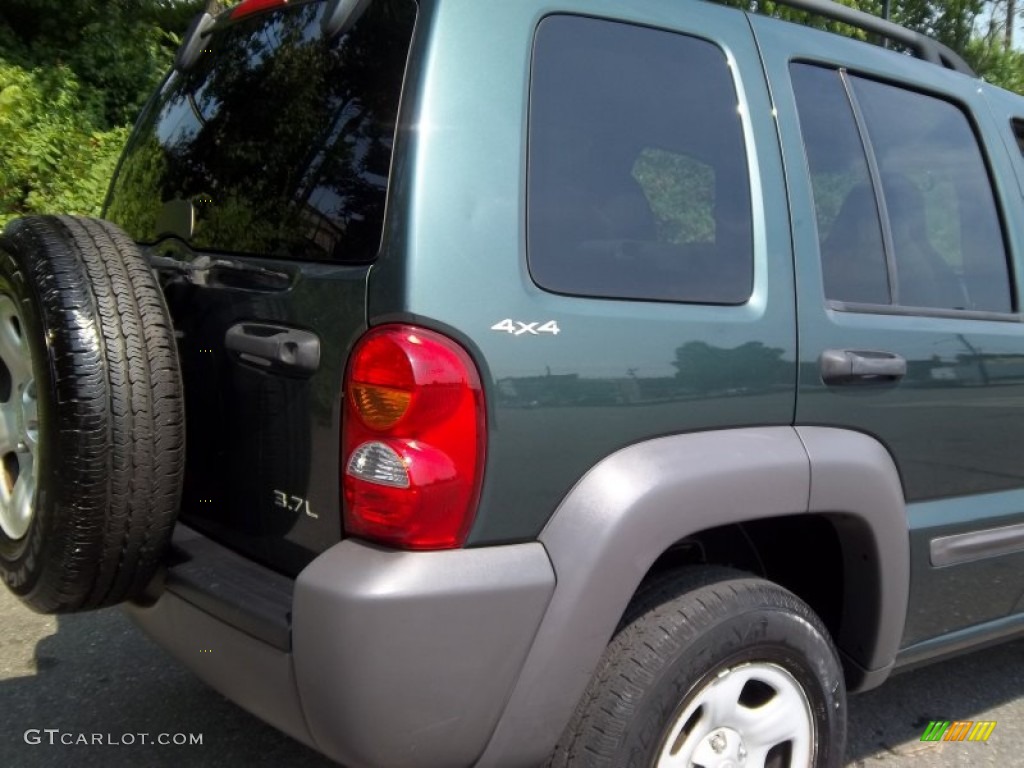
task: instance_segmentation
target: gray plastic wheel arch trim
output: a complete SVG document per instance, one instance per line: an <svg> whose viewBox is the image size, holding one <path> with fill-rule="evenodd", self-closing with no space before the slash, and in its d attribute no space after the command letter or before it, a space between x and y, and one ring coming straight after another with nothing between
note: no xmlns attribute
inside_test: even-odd
<svg viewBox="0 0 1024 768"><path fill-rule="evenodd" d="M528 766L542 763L553 748L583 692L629 600L656 558L676 541L707 528L759 518L806 513L829 514L841 537L846 572L858 578L845 580L844 610L837 642L847 662L861 672L853 687L864 689L882 683L891 668L903 633L909 589L909 550L905 504L899 477L890 455L877 441L859 433L819 427L779 427L730 430L661 438L625 448L597 464L567 496L539 537L554 567L558 584L500 721L478 766Z"/></svg>

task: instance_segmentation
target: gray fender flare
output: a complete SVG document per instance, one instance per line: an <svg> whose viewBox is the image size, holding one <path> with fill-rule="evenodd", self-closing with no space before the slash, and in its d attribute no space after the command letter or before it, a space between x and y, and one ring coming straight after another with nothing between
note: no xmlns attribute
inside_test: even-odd
<svg viewBox="0 0 1024 768"><path fill-rule="evenodd" d="M557 587L500 721L478 766L538 765L546 759L567 724L630 599L655 560L676 541L708 528L755 519L812 512L830 514L844 542L844 562L867 574L863 582L848 585L838 644L857 665L872 675L871 685L882 681L893 663L902 636L909 588L909 550L904 498L898 475L889 453L875 440L859 433L827 428L768 427L717 431L659 438L622 449L598 463L565 498L540 535L555 570Z"/></svg>

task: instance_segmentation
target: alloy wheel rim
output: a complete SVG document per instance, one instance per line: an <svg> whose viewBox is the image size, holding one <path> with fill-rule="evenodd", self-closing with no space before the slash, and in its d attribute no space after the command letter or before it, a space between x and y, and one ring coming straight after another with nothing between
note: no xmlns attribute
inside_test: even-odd
<svg viewBox="0 0 1024 768"><path fill-rule="evenodd" d="M816 734L810 704L804 689L786 669L774 663L758 662L741 664L725 668L691 694L677 712L661 743L654 768L762 768L771 754L773 764L781 768L809 768L813 757Z"/></svg>
<svg viewBox="0 0 1024 768"><path fill-rule="evenodd" d="M33 363L22 315L15 300L7 294L0 294L0 528L7 537L14 540L22 539L30 528L35 512L35 502L38 483L37 460L39 433L39 418L37 389L33 371Z"/></svg>

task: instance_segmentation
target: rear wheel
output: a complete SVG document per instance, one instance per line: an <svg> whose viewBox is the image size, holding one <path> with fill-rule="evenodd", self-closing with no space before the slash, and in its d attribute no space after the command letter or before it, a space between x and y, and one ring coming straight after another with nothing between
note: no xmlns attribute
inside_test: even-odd
<svg viewBox="0 0 1024 768"><path fill-rule="evenodd" d="M841 766L845 742L845 687L836 652L823 625L806 604L776 584L728 569L701 567L661 575L640 590L608 648L549 765L650 768L829 768Z"/></svg>
<svg viewBox="0 0 1024 768"><path fill-rule="evenodd" d="M108 222L72 217L32 217L11 222L0 239L0 572L8 586L34 609L43 612L65 612L109 605L142 595L156 571L173 527L179 501L184 459L184 426L181 383L173 334L162 295L152 272L131 240Z"/></svg>

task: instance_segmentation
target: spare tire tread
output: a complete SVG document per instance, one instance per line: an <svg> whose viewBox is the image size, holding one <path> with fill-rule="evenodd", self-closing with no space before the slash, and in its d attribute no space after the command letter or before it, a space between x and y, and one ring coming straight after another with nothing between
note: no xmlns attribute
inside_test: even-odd
<svg viewBox="0 0 1024 768"><path fill-rule="evenodd" d="M132 582L134 575L128 554L144 534L139 525L132 526L132 516L144 499L135 499L147 482L146 473L137 471L152 459L146 455L148 438L145 411L146 366L139 348L142 341L139 313L133 290L124 290L128 280L122 255L110 242L97 241L95 223L62 216L60 221L66 227L85 266L99 319L98 323L109 390L110 451L107 462L107 488L108 508L102 540L103 552L88 603L102 604L112 591L116 593L125 581Z"/></svg>
<svg viewBox="0 0 1024 768"><path fill-rule="evenodd" d="M115 604L141 594L157 570L176 517L184 466L184 421L182 388L173 331L159 285L133 242L109 222L66 216L25 218L9 225L0 243L26 273L25 289L38 336L48 338L49 352L36 365L38 381L50 388L46 450L47 467L40 479L34 528L20 554L12 542L0 541L0 561L6 581L32 608L49 613L75 611Z"/></svg>
<svg viewBox="0 0 1024 768"><path fill-rule="evenodd" d="M137 567L131 583L124 585L132 594L144 589L158 563L171 532L180 500L184 466L184 428L183 391L174 333L163 295L149 267L142 258L131 258L124 261L126 275L133 288L134 306L141 320L142 337L138 343L139 370L144 376L145 407L134 412L146 415L138 433L136 463L145 449L149 483L142 510L159 509L171 511L166 515L145 515L141 543L136 553ZM126 235L107 221L90 221L124 253L135 253L136 246Z"/></svg>

